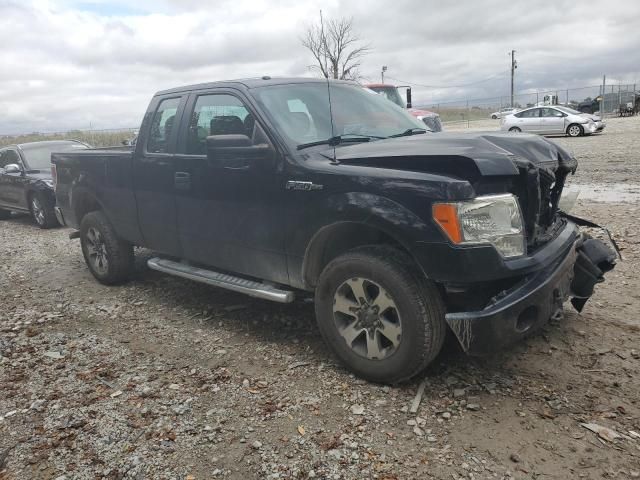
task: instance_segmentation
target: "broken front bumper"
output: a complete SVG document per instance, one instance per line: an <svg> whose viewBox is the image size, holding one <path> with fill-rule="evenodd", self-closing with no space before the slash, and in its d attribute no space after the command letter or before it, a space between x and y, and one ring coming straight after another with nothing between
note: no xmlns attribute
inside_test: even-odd
<svg viewBox="0 0 640 480"><path fill-rule="evenodd" d="M575 308L580 311L593 292L595 284L604 281L604 273L614 267L616 255L602 242L581 234L561 259L546 267L528 276L510 289L495 297L484 309L479 311L450 313L446 314L446 321L467 353L480 355L494 352L496 348L516 342L547 322L551 317L561 317L564 302L570 297Z"/></svg>

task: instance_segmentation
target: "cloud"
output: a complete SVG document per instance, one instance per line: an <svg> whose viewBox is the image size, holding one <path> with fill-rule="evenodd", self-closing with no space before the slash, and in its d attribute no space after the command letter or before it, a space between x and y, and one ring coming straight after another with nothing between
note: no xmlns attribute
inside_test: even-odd
<svg viewBox="0 0 640 480"><path fill-rule="evenodd" d="M331 0L320 3L291 0L254 1L244 0L175 0L130 2L123 0L0 0L0 120L0 133L55 131L77 128L112 128L137 126L154 91L184 84L268 74L278 76L310 76L313 59L298 41L306 25L316 20L321 6L326 17L352 16L360 36L373 47L372 53L364 59L361 70L364 77L377 82L381 65L388 65L387 77L424 85L469 85L456 88L428 88L414 85L415 103L436 103L448 99L508 96L509 85L507 52L515 47L519 63L516 79L516 90L554 89L598 84L604 72L613 81L639 82L640 2L609 2L604 10L597 1L560 1L537 3L524 8L522 3L503 0L452 2L398 0L392 3L375 0Z"/></svg>

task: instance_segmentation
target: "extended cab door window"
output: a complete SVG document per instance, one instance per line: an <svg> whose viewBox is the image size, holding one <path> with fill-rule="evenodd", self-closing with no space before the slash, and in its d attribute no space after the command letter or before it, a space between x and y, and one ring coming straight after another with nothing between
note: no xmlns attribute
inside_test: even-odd
<svg viewBox="0 0 640 480"><path fill-rule="evenodd" d="M147 153L168 153L170 142L172 138L172 133L175 131L176 115L181 98L170 98L161 101L153 116L149 133L147 144Z"/></svg>

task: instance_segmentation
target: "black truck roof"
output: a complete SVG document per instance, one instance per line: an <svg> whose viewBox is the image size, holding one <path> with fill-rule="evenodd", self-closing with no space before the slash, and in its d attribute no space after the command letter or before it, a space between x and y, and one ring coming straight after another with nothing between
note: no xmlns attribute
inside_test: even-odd
<svg viewBox="0 0 640 480"><path fill-rule="evenodd" d="M157 92L154 96L157 96L188 91L200 90L221 87L236 87L240 86L249 89L257 87L276 85L300 83L312 83L325 82L325 78L293 77L287 77L273 78L269 76L251 78L219 81L177 87ZM333 83L338 83L353 84L354 82L339 80L329 80Z"/></svg>

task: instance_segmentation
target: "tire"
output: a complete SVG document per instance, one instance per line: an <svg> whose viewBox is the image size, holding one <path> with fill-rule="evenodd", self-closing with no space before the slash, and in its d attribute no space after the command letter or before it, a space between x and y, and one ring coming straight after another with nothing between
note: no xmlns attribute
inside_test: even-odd
<svg viewBox="0 0 640 480"><path fill-rule="evenodd" d="M520 133L521 131L522 130L518 127L511 127L509 130L509 132L514 133Z"/></svg>
<svg viewBox="0 0 640 480"><path fill-rule="evenodd" d="M495 115L492 115L491 118L495 120L495 119L499 118Z"/></svg>
<svg viewBox="0 0 640 480"><path fill-rule="evenodd" d="M368 246L352 250L331 261L321 273L315 296L316 316L321 334L336 356L356 375L373 382L394 384L409 379L423 370L441 350L446 332L444 303L434 283L428 280L414 267L411 259L397 249L383 246ZM378 328L369 325L374 337L357 322L378 323ZM356 301L355 291L359 291L365 296ZM376 305L383 308L376 311ZM348 308L349 314L343 313Z"/></svg>
<svg viewBox="0 0 640 480"><path fill-rule="evenodd" d="M576 137L584 135L584 130L582 126L578 124L572 124L567 127L566 134L571 137Z"/></svg>
<svg viewBox="0 0 640 480"><path fill-rule="evenodd" d="M40 229L48 229L59 226L54 210L54 205L51 199L41 192L34 192L29 197L29 208L33 219Z"/></svg>
<svg viewBox="0 0 640 480"><path fill-rule="evenodd" d="M101 283L107 285L113 285L125 282L130 276L133 269L134 261L133 246L119 237L102 211L95 211L87 214L82 219L80 227L80 240L83 254L86 263L93 276Z"/></svg>

